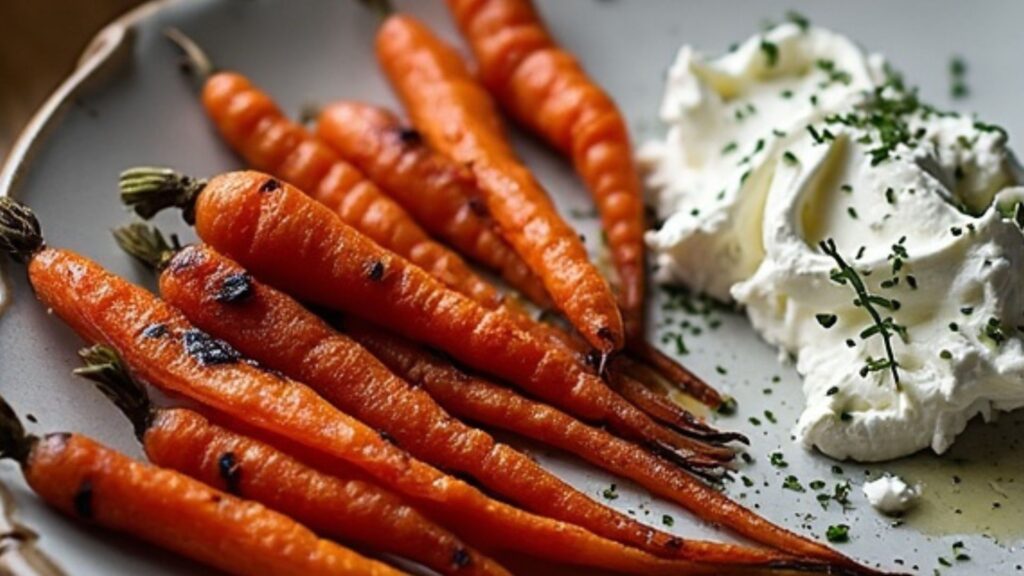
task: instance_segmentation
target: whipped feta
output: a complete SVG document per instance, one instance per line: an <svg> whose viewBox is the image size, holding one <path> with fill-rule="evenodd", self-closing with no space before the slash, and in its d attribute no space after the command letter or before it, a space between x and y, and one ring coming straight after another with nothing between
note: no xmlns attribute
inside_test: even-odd
<svg viewBox="0 0 1024 576"><path fill-rule="evenodd" d="M904 513L913 507L922 493L919 487L909 485L900 477L887 475L864 484L862 490L870 505L881 513L888 515L896 515Z"/></svg>
<svg viewBox="0 0 1024 576"><path fill-rule="evenodd" d="M670 69L660 115L668 130L664 139L646 144L638 153L663 225L647 234L661 281L686 284L720 299L742 303L755 329L785 355L794 357L807 403L794 432L802 443L834 457L879 462L927 448L943 453L972 417L1024 407L1024 239L1023 172L1007 145L1006 132L969 117L942 112L921 102L885 64L836 32L786 23L749 39L727 55L710 59L685 46Z"/></svg>

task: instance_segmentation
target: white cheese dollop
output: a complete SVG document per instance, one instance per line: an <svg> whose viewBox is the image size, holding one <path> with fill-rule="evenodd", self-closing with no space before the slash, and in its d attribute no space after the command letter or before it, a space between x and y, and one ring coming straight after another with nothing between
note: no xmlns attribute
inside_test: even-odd
<svg viewBox="0 0 1024 576"><path fill-rule="evenodd" d="M1024 194L1022 173L1000 129L927 107L883 70L881 58L868 56L847 39L829 31L784 24L752 38L727 55L712 61L685 47L670 70L660 118L669 126L666 139L644 145L640 153L663 225L647 235L663 282L682 282L715 297L743 304L756 330L784 353L795 357L807 402L795 431L802 443L835 457L878 462L930 447L941 454L974 416L1024 407L1024 352L1019 327L1024 327L1024 236L1012 216ZM834 243L837 255L858 274L888 332L896 370L884 364L889 355L868 308L857 305L853 283L832 278L839 263L820 246L825 239Z"/></svg>
<svg viewBox="0 0 1024 576"><path fill-rule="evenodd" d="M871 506L883 514L894 515L904 513L913 507L921 494L920 488L908 484L898 476L890 476L886 475L875 480L865 483L862 488L863 493Z"/></svg>

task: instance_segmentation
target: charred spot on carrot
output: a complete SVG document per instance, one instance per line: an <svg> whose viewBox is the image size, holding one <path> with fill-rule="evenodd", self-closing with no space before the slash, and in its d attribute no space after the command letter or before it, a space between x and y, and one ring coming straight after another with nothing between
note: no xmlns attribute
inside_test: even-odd
<svg viewBox="0 0 1024 576"><path fill-rule="evenodd" d="M379 282L383 279L385 271L385 266L383 262L379 260L376 260L368 264L367 269L367 277L373 282Z"/></svg>
<svg viewBox="0 0 1024 576"><path fill-rule="evenodd" d="M468 205L471 211L476 215L480 217L489 217L489 212L485 204L480 198L473 197L468 200Z"/></svg>
<svg viewBox="0 0 1024 576"><path fill-rule="evenodd" d="M235 303L246 299L252 295L253 289L252 277L247 273L239 272L228 275L223 281L220 288L214 298L218 302L228 304Z"/></svg>
<svg viewBox="0 0 1024 576"><path fill-rule="evenodd" d="M258 191L262 193L268 193L273 192L278 190L282 187L281 182L274 178L270 178L259 187Z"/></svg>
<svg viewBox="0 0 1024 576"><path fill-rule="evenodd" d="M81 483L75 492L73 498L73 507L77 515L86 519L91 519L94 517L93 500L93 485L91 480L86 477Z"/></svg>
<svg viewBox="0 0 1024 576"><path fill-rule="evenodd" d="M218 461L218 468L220 476L224 480L227 492L238 495L242 471L233 452L228 451L222 454Z"/></svg>
<svg viewBox="0 0 1024 576"><path fill-rule="evenodd" d="M197 360L201 364L205 366L236 363L241 359L241 354L224 341L215 338L197 329L190 329L183 334L183 341L186 353Z"/></svg>
<svg viewBox="0 0 1024 576"><path fill-rule="evenodd" d="M455 567L460 568L468 566L471 561L471 557L465 548L457 548L452 555L452 562Z"/></svg>
<svg viewBox="0 0 1024 576"><path fill-rule="evenodd" d="M399 127L397 130L397 135L402 143L410 147L422 145L423 141L421 133L416 129L409 127Z"/></svg>
<svg viewBox="0 0 1024 576"><path fill-rule="evenodd" d="M142 336L149 339L156 339L164 337L168 334L168 329L166 325L161 323L154 323L144 328L142 332Z"/></svg>

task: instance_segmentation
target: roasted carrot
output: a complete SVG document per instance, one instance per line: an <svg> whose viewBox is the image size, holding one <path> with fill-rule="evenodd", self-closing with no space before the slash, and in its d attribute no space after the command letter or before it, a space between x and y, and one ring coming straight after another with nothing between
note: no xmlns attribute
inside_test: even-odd
<svg viewBox="0 0 1024 576"><path fill-rule="evenodd" d="M588 77L576 60L555 44L528 0L446 0L479 65L479 77L490 92L513 117L545 138L560 151L569 157L595 198L621 284L619 298L628 338L643 338L644 268L644 224L641 191L625 122L611 98Z"/></svg>
<svg viewBox="0 0 1024 576"><path fill-rule="evenodd" d="M619 350L624 342L622 319L610 288L589 260L585 248L574 230L561 219L546 192L521 163L504 140L497 114L488 95L469 73L458 54L410 16L396 15L388 18L379 29L376 42L378 59L405 105L415 125L431 145L472 169L490 212L498 223L502 234L541 279L556 305L593 347L606 354Z"/></svg>
<svg viewBox="0 0 1024 576"><path fill-rule="evenodd" d="M724 526L752 540L799 557L814 558L838 568L858 570L856 563L828 547L775 525L740 505L721 492L707 486L675 468L666 461L604 431L587 425L552 407L516 394L508 388L465 373L448 362L409 342L362 321L346 320L345 331L398 374L424 389L452 414L465 420L503 429L576 455L603 469L636 482L656 495L677 503L711 524ZM780 564L786 563L785 558L778 558Z"/></svg>
<svg viewBox="0 0 1024 576"><path fill-rule="evenodd" d="M498 307L504 300L502 293L476 274L458 254L432 239L400 205L388 196L354 166L341 158L301 125L288 119L269 96L255 87L242 75L230 72L212 73L212 66L194 43L174 28L166 34L192 55L195 72L203 82L202 101L206 111L229 146L254 167L294 184L339 215L344 221L384 247L402 256L426 270L449 286L467 294L488 307Z"/></svg>
<svg viewBox="0 0 1024 576"><path fill-rule="evenodd" d="M339 466L355 467L459 531L464 538L487 543L488 548L501 548L552 561L612 570L628 574L749 574L748 568L677 560L665 560L595 535L576 526L537 516L491 499L478 490L411 457L370 428L332 406L305 385L246 362L235 349L195 328L177 311L148 292L113 275L95 263L69 251L44 247L38 224L30 210L7 197L0 197L0 245L17 259L28 262L29 279L40 301L86 340L115 348L134 377L153 384L166 393L184 396L222 418L248 428L262 440L282 442L302 452L307 462L327 472ZM287 196L299 198L340 224L328 211L294 190ZM267 176L260 176L265 196L275 196L274 192L288 188L266 187ZM206 218L202 209L198 211L199 222Z"/></svg>
<svg viewBox="0 0 1024 576"><path fill-rule="evenodd" d="M449 416L425 391L397 377L373 355L351 339L339 333L288 296L251 278L246 270L206 246L188 246L168 261L163 255L163 241L133 251L137 257L154 264L167 262L159 281L162 298L183 312L199 328L226 341L245 355L274 370L304 382L335 406L361 420L419 459L445 470L469 475L485 487L527 510L584 527L595 533L664 557L679 557L694 560L744 562L737 549L700 541L680 543L679 539L653 529L590 499L539 466L534 460ZM142 246L153 233L143 225L118 230L117 234L123 246ZM763 564L772 559L758 553L749 561Z"/></svg>
<svg viewBox="0 0 1024 576"><path fill-rule="evenodd" d="M316 135L344 158L356 166L404 207L432 234L442 239L471 259L500 274L506 282L542 308L550 307L550 300L541 282L512 248L496 232L470 170L431 149L414 129L401 123L393 113L384 108L353 102L337 102L323 108L318 117Z"/></svg>
<svg viewBox="0 0 1024 576"><path fill-rule="evenodd" d="M446 575L510 576L506 570L468 546L456 536L427 518L396 495L379 487L354 470L348 475L328 475L308 466L268 444L216 425L200 414L188 409L158 409L150 403L146 390L129 375L115 351L101 345L79 351L86 365L74 373L89 379L122 410L131 422L148 458L156 465L175 470L242 498L256 501L293 518L324 536L413 560Z"/></svg>
<svg viewBox="0 0 1024 576"><path fill-rule="evenodd" d="M230 257L265 282L308 302L370 318L411 338L444 350L471 366L511 382L585 420L609 424L620 433L672 454L682 464L701 471L721 467L712 447L656 423L612 391L597 377L586 372L563 350L542 345L504 311L486 309L464 295L448 289L424 271L373 243L293 186L253 171L228 173L206 181L195 180L168 169L143 168L126 171L121 178L122 199L144 217L168 206L181 206L194 219L198 235L213 248ZM731 457L732 451L718 446Z"/></svg>
<svg viewBox="0 0 1024 576"><path fill-rule="evenodd" d="M255 574L276 575L397 575L403 573L382 563L365 558L332 542L320 539L306 528L287 517L255 503L236 498L176 472L139 463L82 435L63 433L50 434L40 438L27 434L11 407L0 397L0 456L17 460L31 489L50 505L71 517L139 538L229 573L244 576Z"/></svg>

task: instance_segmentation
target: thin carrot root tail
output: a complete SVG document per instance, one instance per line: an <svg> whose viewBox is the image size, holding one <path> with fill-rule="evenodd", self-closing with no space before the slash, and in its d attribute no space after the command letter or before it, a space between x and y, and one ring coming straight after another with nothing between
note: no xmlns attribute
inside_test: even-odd
<svg viewBox="0 0 1024 576"><path fill-rule="evenodd" d="M735 399L722 395L712 387L676 361L646 341L634 342L631 346L631 351L637 358L653 368L669 382L690 394L705 404L724 413L735 409Z"/></svg>
<svg viewBox="0 0 1024 576"><path fill-rule="evenodd" d="M136 436L141 439L152 423L153 411L146 389L129 374L119 354L112 348L100 344L79 350L78 354L84 365L73 370L73 374L89 380L123 412L131 422Z"/></svg>
<svg viewBox="0 0 1024 576"><path fill-rule="evenodd" d="M182 69L198 83L203 83L217 71L211 60L202 48L198 44L179 29L174 27L170 27L164 30L164 36L174 44L182 52Z"/></svg>
<svg viewBox="0 0 1024 576"><path fill-rule="evenodd" d="M0 458L10 458L20 463L24 463L28 457L34 440L26 432L22 423L13 409L1 395L0 398Z"/></svg>
<svg viewBox="0 0 1024 576"><path fill-rule="evenodd" d="M113 230L112 233L116 242L121 249L151 270L160 271L165 268L173 257L182 247L176 234L170 235L170 242L156 227L137 222Z"/></svg>
<svg viewBox="0 0 1024 576"><path fill-rule="evenodd" d="M44 246L41 227L32 210L25 205L4 195L0 200L0 251L8 254L14 259L20 262L26 262Z"/></svg>
<svg viewBox="0 0 1024 576"><path fill-rule="evenodd" d="M741 433L721 431L706 424L693 414L672 401L667 395L651 388L649 384L613 370L607 380L613 389L640 410L657 421L670 427L674 430L689 437L714 445L720 445L735 441L749 445L749 439Z"/></svg>
<svg viewBox="0 0 1024 576"><path fill-rule="evenodd" d="M205 187L208 181L191 177L166 167L137 167L122 171L119 181L120 194L122 202L133 209L142 218L148 220L166 208L182 208L183 217L188 224L194 224L194 205L199 194Z"/></svg>

